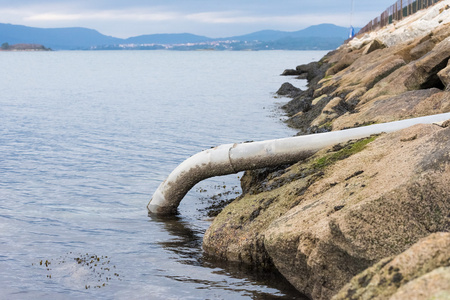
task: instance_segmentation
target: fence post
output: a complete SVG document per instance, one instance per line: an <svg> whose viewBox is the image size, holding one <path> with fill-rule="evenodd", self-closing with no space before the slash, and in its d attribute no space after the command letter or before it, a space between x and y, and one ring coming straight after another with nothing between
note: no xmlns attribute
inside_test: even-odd
<svg viewBox="0 0 450 300"><path fill-rule="evenodd" d="M400 0L400 9L401 13L400 16L400 20L403 19L403 0Z"/></svg>
<svg viewBox="0 0 450 300"><path fill-rule="evenodd" d="M397 14L397 4L398 6L397 1L394 5L393 19L394 20L392 21L397 20L398 15Z"/></svg>
<svg viewBox="0 0 450 300"><path fill-rule="evenodd" d="M359 34L371 32L372 31L379 27L383 27L393 23L395 21L399 21L406 17L411 15L419 11L435 4L443 0L398 0L378 17L372 20L365 26L360 30ZM403 3L405 1L406 5L403 8Z"/></svg>

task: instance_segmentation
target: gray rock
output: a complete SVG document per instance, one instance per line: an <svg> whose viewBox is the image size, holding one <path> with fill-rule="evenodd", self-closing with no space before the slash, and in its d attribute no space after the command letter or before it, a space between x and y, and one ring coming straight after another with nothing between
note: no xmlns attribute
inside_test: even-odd
<svg viewBox="0 0 450 300"><path fill-rule="evenodd" d="M410 299L450 299L450 233L442 233L433 234L423 239L404 252L395 257L387 258L383 260L356 276L332 299L337 300L376 299L389 299L393 300Z"/></svg>
<svg viewBox="0 0 450 300"><path fill-rule="evenodd" d="M294 86L291 83L287 82L286 82L282 84L282 85L276 93L279 95L284 96L291 97L295 97L299 95L302 91L301 89Z"/></svg>
<svg viewBox="0 0 450 300"><path fill-rule="evenodd" d="M293 76L300 75L300 73L293 69L286 69L286 71L285 69L281 75L282 76Z"/></svg>

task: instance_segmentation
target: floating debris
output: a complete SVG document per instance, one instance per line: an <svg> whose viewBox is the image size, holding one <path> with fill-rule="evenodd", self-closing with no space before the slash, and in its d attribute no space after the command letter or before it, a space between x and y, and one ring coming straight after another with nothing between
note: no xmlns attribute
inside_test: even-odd
<svg viewBox="0 0 450 300"><path fill-rule="evenodd" d="M93 254L77 254L70 252L56 259L43 259L36 263L31 263L33 265L45 267L48 273L46 276L47 279L60 280L69 278L76 275L82 274L82 283L79 287L85 289L106 287L112 280L122 280L121 276L117 273L115 265L111 265L111 260L106 256L100 256ZM70 282L73 283L77 281L75 280Z"/></svg>
<svg viewBox="0 0 450 300"><path fill-rule="evenodd" d="M205 214L209 217L214 217L218 215L222 211L225 206L234 201L237 196L241 194L239 186L227 186L225 182L221 184L216 184L208 188L216 193L212 195L208 195L199 198L200 202L210 204L206 207L197 210ZM207 188L198 187L196 192L207 192Z"/></svg>

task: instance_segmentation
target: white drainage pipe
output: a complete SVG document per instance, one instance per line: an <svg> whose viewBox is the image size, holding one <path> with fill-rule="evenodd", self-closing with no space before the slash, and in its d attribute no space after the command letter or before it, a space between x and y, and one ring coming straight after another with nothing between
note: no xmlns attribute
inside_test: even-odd
<svg viewBox="0 0 450 300"><path fill-rule="evenodd" d="M403 129L416 124L428 124L442 122L450 119L450 113L435 115L362 127L316 134L256 142L223 145L200 152L189 158L174 169L164 182L162 182L152 197L147 207L150 213L161 214L171 214L176 213L179 204L185 195L194 185L203 180L211 177L236 173L243 171L297 162L310 156L322 148L351 140L367 137L373 134L387 133Z"/></svg>

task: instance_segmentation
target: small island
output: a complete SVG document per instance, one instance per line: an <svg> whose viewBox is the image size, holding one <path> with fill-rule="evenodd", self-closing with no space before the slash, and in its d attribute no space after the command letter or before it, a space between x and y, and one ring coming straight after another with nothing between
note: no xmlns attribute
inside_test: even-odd
<svg viewBox="0 0 450 300"><path fill-rule="evenodd" d="M3 43L0 48L0 51L52 51L52 49L51 49L39 44L28 44L22 43L18 44L10 45L7 43Z"/></svg>

